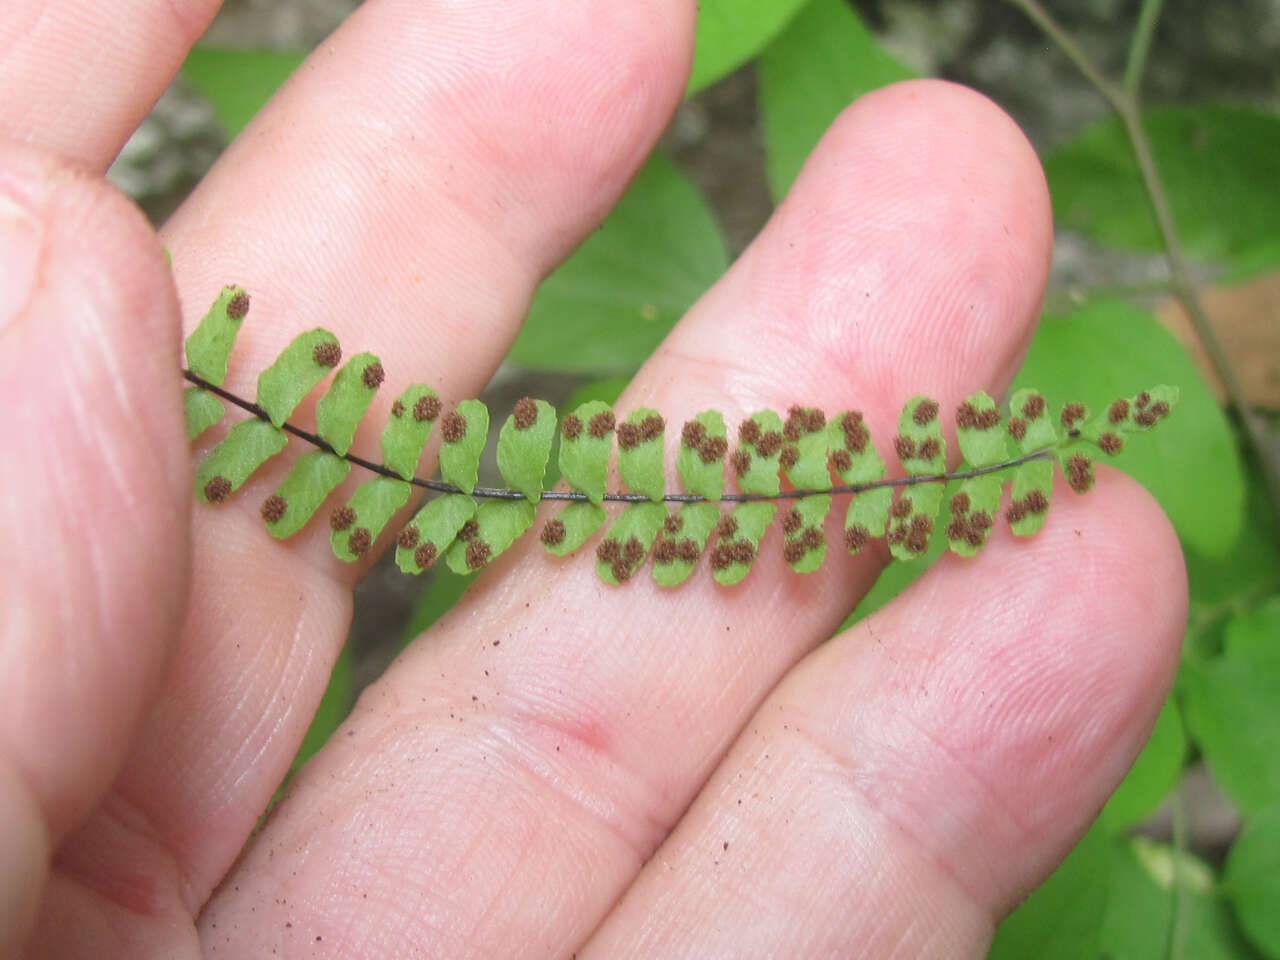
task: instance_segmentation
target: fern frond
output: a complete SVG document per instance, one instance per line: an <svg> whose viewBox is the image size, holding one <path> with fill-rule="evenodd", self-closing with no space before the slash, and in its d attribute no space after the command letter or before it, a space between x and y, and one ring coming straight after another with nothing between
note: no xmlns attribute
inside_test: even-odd
<svg viewBox="0 0 1280 960"><path fill-rule="evenodd" d="M442 558L458 574L482 570L532 527L540 500L567 501L538 534L547 551L560 557L582 548L608 520L604 503L626 503L596 547L597 574L611 585L631 580L651 557L654 582L673 587L688 578L705 553L717 583L739 583L752 569L768 529L780 516L782 557L799 574L819 570L828 554L825 520L837 496L850 496L843 527L843 547L855 554L882 537L896 559L911 560L927 552L949 488L947 546L961 556L975 556L998 521L1006 483L1013 488L1004 516L1016 536L1032 535L1044 525L1056 461L1073 490L1084 493L1093 485L1093 456L1119 454L1131 436L1146 432L1167 417L1178 399L1177 387L1161 386L1112 402L1094 418L1082 404L1068 403L1054 419L1042 394L1026 389L1014 393L1007 414L983 391L972 395L955 410L956 435L965 464L949 473L939 403L921 394L906 401L891 446L906 475L892 479L860 411L844 411L830 418L814 407L792 406L785 419L772 409L755 412L731 431L718 411L703 411L681 426L675 470L684 492L670 492L665 466L666 421L658 411L641 407L620 420L606 404L590 400L559 421L550 403L522 398L499 430L497 460L506 488L477 487L479 463L491 427L488 406L471 398L448 409L430 385L412 384L396 399L381 436L382 464L350 454L350 445L386 375L377 356L361 352L342 365L317 403L314 434L288 421L302 400L339 366L342 351L332 333L318 328L299 335L261 375L253 404L221 388L236 334L250 307L246 291L227 286L187 343L189 388L183 397L192 440L226 416L225 400L254 415L234 425L196 469L196 496L205 503L223 502L296 436L317 447L299 458L260 511L271 535L282 538L298 533L357 465L375 474L329 515L333 552L350 562L367 553L416 486L440 494L426 502L397 536L397 564L406 573L420 573ZM440 480L416 476L426 443L438 423ZM558 430L560 471L570 490L544 490L545 472ZM608 491L609 464L616 445L616 464L626 490ZM725 492L730 477L740 492Z"/></svg>

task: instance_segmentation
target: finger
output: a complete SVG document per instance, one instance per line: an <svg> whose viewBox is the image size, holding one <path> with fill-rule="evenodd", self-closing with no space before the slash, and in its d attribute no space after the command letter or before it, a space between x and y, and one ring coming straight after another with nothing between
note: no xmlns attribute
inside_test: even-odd
<svg viewBox="0 0 1280 960"><path fill-rule="evenodd" d="M0 102L5 106L0 121L0 135L40 148L101 173L110 163L175 75L187 53L219 9L219 0L120 0L109 4L91 0L6 0L0 20Z"/></svg>
<svg viewBox="0 0 1280 960"><path fill-rule="evenodd" d="M597 582L591 560L580 556L560 565L518 549L483 579L427 643L414 647L362 698L347 727L312 765L206 916L206 935L236 923L244 942L263 935L282 945L322 930L352 951L375 930L394 930L408 942L435 942L446 955L508 956L533 942L550 954L568 953L586 937L675 821L749 713L783 672L836 626L874 574L874 562L834 559L809 579L786 573L769 542L745 585L727 590L711 584L706 569L678 591L660 594L647 581L612 590ZM1034 154L1013 125L986 100L954 86L930 83L895 87L859 101L828 132L783 207L722 283L702 300L642 372L619 409L650 402L675 426L695 410L718 406L732 423L751 410L805 401L834 410L857 405L882 439L905 398L925 386L952 403L981 385L996 389L1007 380L1031 331L1046 273L1050 235L1047 198ZM414 860L413 890L434 891L431 911L402 911L404 857ZM359 862L337 855L360 836ZM304 876L303 862L327 866L318 876Z"/></svg>
<svg viewBox="0 0 1280 960"><path fill-rule="evenodd" d="M366 423L382 423L393 397L412 380L426 380L451 400L478 393L512 340L536 283L605 213L650 148L681 93L692 37L692 8L680 0L661 5L578 0L570 4L378 1L365 4L293 77L164 230L189 320L227 282L243 283L253 299L226 383L251 397L255 378L296 333L319 324L333 330L349 351L373 348L384 358L388 381ZM230 864L285 773L312 715L349 626L351 571L332 557L323 520L298 545L276 544L265 532L257 509L280 476L267 474L220 508L199 507L193 524L196 552L189 622L163 694L114 792L147 828L121 839L110 822L89 824L69 853L89 889L109 891L110 908L137 894L138 877L97 866L122 860L147 864L152 875L175 876L184 909L195 911ZM357 436L357 450L377 451L376 432Z"/></svg>
<svg viewBox="0 0 1280 960"><path fill-rule="evenodd" d="M6 812L23 809L26 822L5 827L29 840L6 852L27 854L1 863L0 891L28 896L39 888L48 852L104 793L154 692L186 593L189 472L179 403L176 299L158 243L141 213L111 187L69 171L45 155L3 143L0 147L0 397L0 448L7 452L0 499L0 535L14 558L0 584L0 779ZM21 925L7 903L0 903L0 922Z"/></svg>
<svg viewBox="0 0 1280 960"><path fill-rule="evenodd" d="M947 556L895 603L809 656L765 702L691 809L580 956L985 956L996 923L1054 868L1085 830L1144 744L1174 676L1186 609L1186 583L1178 541L1157 506L1135 482L1109 472L1084 501L1060 488L1045 529L1026 544L1002 530L977 563Z"/></svg>

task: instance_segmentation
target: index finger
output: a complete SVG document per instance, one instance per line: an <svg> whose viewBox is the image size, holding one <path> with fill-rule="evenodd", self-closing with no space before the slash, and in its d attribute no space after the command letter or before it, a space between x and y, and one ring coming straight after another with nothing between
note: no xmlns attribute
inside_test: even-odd
<svg viewBox="0 0 1280 960"><path fill-rule="evenodd" d="M5 0L0 25L0 134L51 152L102 173L173 78L186 55L221 6L219 0L119 0L107 4L93 0Z"/></svg>

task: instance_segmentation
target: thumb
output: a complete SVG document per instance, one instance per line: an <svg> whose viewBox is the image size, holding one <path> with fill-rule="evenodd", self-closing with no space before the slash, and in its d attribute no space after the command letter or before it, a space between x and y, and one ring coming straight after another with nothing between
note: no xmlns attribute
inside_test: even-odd
<svg viewBox="0 0 1280 960"><path fill-rule="evenodd" d="M178 305L160 245L141 213L109 185L25 148L0 143L0 410L0 537L5 555L0 587L0 826L8 839L0 845L0 955L11 956L32 918L51 848L88 813L109 785L159 681L166 649L180 627L186 591L190 478L180 401Z"/></svg>

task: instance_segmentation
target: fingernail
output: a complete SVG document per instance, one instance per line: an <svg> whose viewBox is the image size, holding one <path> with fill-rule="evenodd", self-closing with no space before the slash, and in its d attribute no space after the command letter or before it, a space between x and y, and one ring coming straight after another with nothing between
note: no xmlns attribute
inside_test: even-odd
<svg viewBox="0 0 1280 960"><path fill-rule="evenodd" d="M4 185L0 185L0 335L22 313L30 298L35 281L42 240L42 227L40 222L20 199Z"/></svg>

